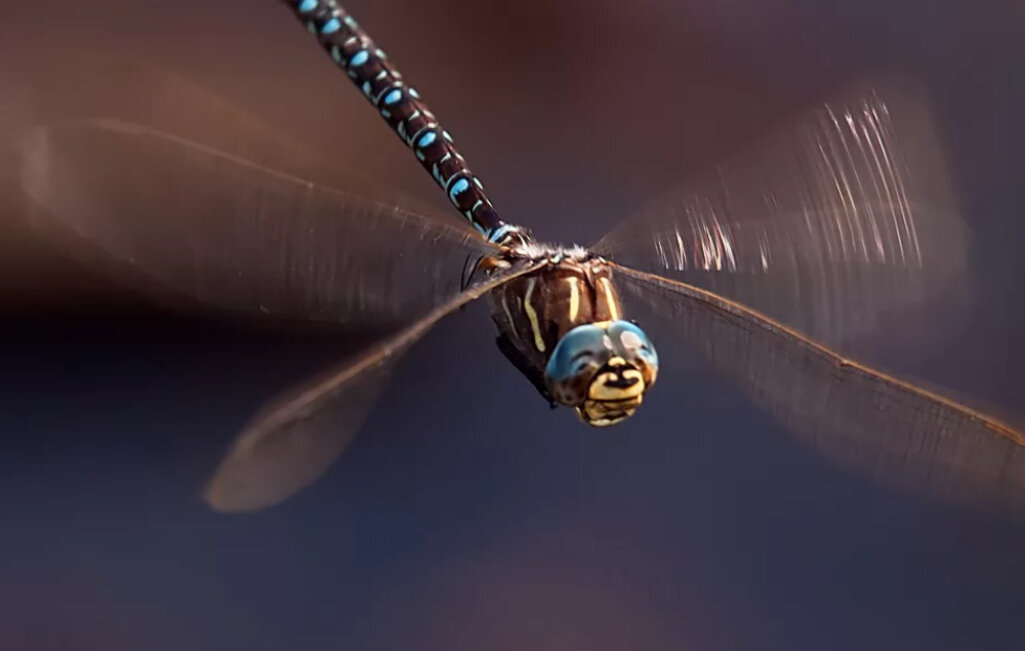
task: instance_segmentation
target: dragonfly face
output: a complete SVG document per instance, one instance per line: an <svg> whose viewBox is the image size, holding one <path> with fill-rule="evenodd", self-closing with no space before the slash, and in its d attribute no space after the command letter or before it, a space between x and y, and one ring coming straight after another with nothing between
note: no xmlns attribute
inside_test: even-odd
<svg viewBox="0 0 1025 651"><path fill-rule="evenodd" d="M545 381L548 392L556 402L575 407L579 416L585 423L595 426L613 425L633 415L643 399L644 393L654 384L658 369L658 357L647 335L635 324L621 320L580 325L568 332L555 347L545 369Z"/></svg>

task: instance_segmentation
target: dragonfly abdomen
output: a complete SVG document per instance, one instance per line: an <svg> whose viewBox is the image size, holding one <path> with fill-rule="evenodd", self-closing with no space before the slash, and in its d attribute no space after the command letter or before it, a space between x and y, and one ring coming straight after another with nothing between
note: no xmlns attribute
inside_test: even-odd
<svg viewBox="0 0 1025 651"><path fill-rule="evenodd" d="M487 239L501 245L508 245L524 239L520 228L502 222L484 191L482 182L469 168L463 156L456 150L452 137L438 122L417 91L406 83L381 50L351 16L334 0L285 0L326 50L400 138L413 152L420 164L443 190L457 210Z"/></svg>

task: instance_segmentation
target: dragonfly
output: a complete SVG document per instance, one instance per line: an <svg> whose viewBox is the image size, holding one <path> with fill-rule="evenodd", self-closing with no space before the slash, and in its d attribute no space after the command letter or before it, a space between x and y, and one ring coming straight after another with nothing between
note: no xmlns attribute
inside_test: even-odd
<svg viewBox="0 0 1025 651"><path fill-rule="evenodd" d="M588 247L544 244L526 227L502 220L448 131L362 27L334 0L285 0L285 4L329 56L324 65L347 76L442 190L455 210L448 215L395 191L379 201L367 186L341 187L350 177L257 121L191 87L145 72L118 86L124 115L75 118L39 126L24 142L22 186L49 225L97 252L96 261L144 280L148 291L168 291L232 312L354 325L399 324L367 349L265 406L239 433L205 489L205 500L224 513L254 511L280 503L316 481L350 445L403 354L440 320L477 300L487 301L501 352L549 404L569 408L587 426L613 426L633 417L645 401L674 399L657 393L656 380L681 350L733 385L792 434L829 457L887 482L951 499L1020 509L1025 495L1025 436L995 418L841 354L850 341L883 329L891 312L953 297L966 272L968 231L957 209L929 111L907 89L864 85L821 105L736 164L719 166L706 182L658 198ZM205 123L204 142L181 134Z"/></svg>

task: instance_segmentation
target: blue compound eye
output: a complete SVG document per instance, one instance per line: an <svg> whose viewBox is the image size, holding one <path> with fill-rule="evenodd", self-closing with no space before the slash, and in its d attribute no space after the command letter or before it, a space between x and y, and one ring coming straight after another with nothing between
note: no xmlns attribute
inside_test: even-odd
<svg viewBox="0 0 1025 651"><path fill-rule="evenodd" d="M550 382L559 382L567 380L595 364L600 364L607 354L606 338L607 334L605 330L593 324L586 324L575 328L562 337L556 346L546 366L546 375Z"/></svg>
<svg viewBox="0 0 1025 651"><path fill-rule="evenodd" d="M658 357L653 345L644 331L635 324L624 321L617 321L610 325L608 332L611 337L619 342L628 356L636 355L652 366L658 368Z"/></svg>

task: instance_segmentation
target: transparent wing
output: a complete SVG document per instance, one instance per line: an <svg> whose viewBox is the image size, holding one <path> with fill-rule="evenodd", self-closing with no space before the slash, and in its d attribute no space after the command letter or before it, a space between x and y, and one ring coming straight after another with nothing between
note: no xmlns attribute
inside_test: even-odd
<svg viewBox="0 0 1025 651"><path fill-rule="evenodd" d="M703 289L616 265L617 279L635 305L647 308L656 339L693 352L717 372L736 384L753 402L777 419L783 426L821 452L891 483L919 489L953 501L1025 510L1025 437L1011 428L952 401L846 359L756 311Z"/></svg>
<svg viewBox="0 0 1025 651"><path fill-rule="evenodd" d="M70 88L36 89L37 112L52 122L23 141L23 189L42 208L37 223L91 262L121 261L113 270L131 281L145 280L147 290L170 289L220 308L297 318L345 322L358 314L361 321L391 320L420 314L460 290L460 272L468 257L493 251L473 230L456 220L425 213L423 205L390 190L389 200L416 205L416 213L376 200L384 191L324 160L212 96L171 75L141 65L109 65L68 80ZM96 248L109 255L94 256Z"/></svg>
<svg viewBox="0 0 1025 651"><path fill-rule="evenodd" d="M163 132L322 186L354 194L383 204L398 205L459 230L477 235L464 218L448 209L442 210L377 178L357 171L365 169L367 148L359 126L366 118L363 98L353 97L357 114L349 116L345 107L332 106L332 115L338 116L330 135L319 142L317 151L295 140L194 82L170 71L138 60L99 55L86 57L81 62L64 60L48 75L37 75L32 84L31 97L36 123L42 125L56 124L79 120L104 119L142 125L154 131ZM254 92L257 97L266 98L267 87L262 82ZM301 114L286 114L283 120L302 120Z"/></svg>
<svg viewBox="0 0 1025 651"><path fill-rule="evenodd" d="M39 130L26 142L22 187L61 226L163 286L223 309L288 317L332 321L387 319L420 313L460 290L461 270L468 258L492 250L475 235L422 216L318 185L147 127L109 120L89 120Z"/></svg>
<svg viewBox="0 0 1025 651"><path fill-rule="evenodd" d="M281 502L319 478L351 442L384 385L392 368L404 352L440 319L511 279L535 270L541 265L536 263L492 278L461 293L396 335L384 341L356 360L344 363L287 396L273 402L258 414L239 436L215 473L206 490L205 499L212 508L226 512L253 511Z"/></svg>
<svg viewBox="0 0 1025 651"><path fill-rule="evenodd" d="M926 307L941 297L948 312L966 295L968 233L955 204L941 149L925 99L907 86L863 85L834 101L827 103L737 163L721 167L712 178L663 199L613 230L591 249L622 264L675 278L747 304L813 337L839 347L857 335L883 331L886 317L901 309Z"/></svg>

